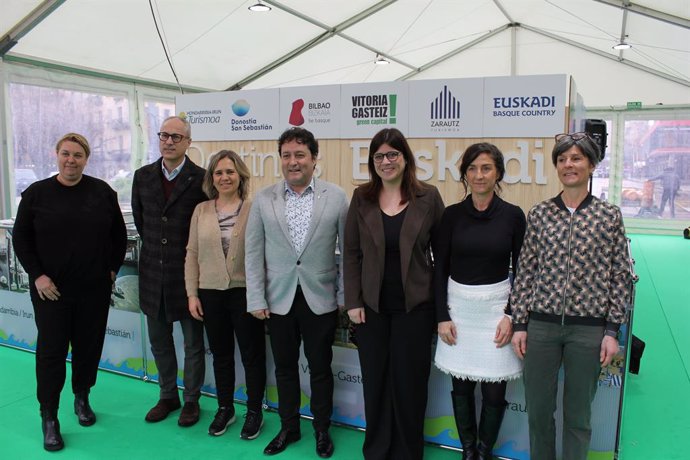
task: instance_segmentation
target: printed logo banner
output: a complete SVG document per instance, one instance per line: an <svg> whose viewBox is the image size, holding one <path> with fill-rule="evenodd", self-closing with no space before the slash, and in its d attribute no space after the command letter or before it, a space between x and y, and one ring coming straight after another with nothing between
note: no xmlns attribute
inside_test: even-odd
<svg viewBox="0 0 690 460"><path fill-rule="evenodd" d="M341 85L332 85L330 86L292 87L280 89L280 125L281 131L290 127L302 127L312 132L317 139L336 139L340 137L341 109Z"/></svg>
<svg viewBox="0 0 690 460"><path fill-rule="evenodd" d="M482 78L468 78L466 79L434 80L422 80L409 82L409 130L408 137L416 138L482 137L482 129L483 93L484 87Z"/></svg>
<svg viewBox="0 0 690 460"><path fill-rule="evenodd" d="M184 95L176 97L176 110L178 114L185 113L192 126L192 139L197 141L244 140L266 140L277 139L286 124L279 122L279 89L267 89L265 90L248 90Z"/></svg>
<svg viewBox="0 0 690 460"><path fill-rule="evenodd" d="M539 76L509 77L493 77L484 79L484 128L483 137L551 137L565 130L565 120L567 81L566 75L541 75Z"/></svg>
<svg viewBox="0 0 690 460"><path fill-rule="evenodd" d="M397 128L407 135L408 127L408 84L404 82L391 82L389 83L379 83L344 85L341 88L342 113L341 128L341 138L362 138L369 139L383 128Z"/></svg>

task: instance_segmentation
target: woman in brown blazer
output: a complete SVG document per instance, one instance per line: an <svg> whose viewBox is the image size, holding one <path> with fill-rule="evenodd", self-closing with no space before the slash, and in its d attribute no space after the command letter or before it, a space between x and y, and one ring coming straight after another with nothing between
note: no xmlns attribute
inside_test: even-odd
<svg viewBox="0 0 690 460"><path fill-rule="evenodd" d="M371 140L368 166L371 180L354 191L346 223L344 248L345 307L351 320L355 323L365 402L366 431L363 452L365 459L421 459L423 454L423 426L427 400L427 386L431 361L431 341L435 326L432 278L433 274L431 244L445 206L437 189L418 181L414 156L403 134L398 129L383 129Z"/></svg>
<svg viewBox="0 0 690 460"><path fill-rule="evenodd" d="M222 435L235 420L234 398L235 386L234 338L236 335L245 372L247 395L247 414L240 435L241 439L254 439L259 435L263 422L261 411L266 379L264 326L262 322L247 313L245 268L244 263L244 243L245 229L251 204L248 200L250 171L237 154L229 150L223 150L212 156L201 187L210 199L197 205L191 220L190 233L185 262L185 283L188 299L189 312L196 320L203 321L213 358L214 373L219 408L208 430L209 435L216 436Z"/></svg>

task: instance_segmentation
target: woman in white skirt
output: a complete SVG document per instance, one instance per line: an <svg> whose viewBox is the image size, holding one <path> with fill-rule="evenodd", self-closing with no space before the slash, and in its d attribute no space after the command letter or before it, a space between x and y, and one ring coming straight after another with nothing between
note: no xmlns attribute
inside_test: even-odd
<svg viewBox="0 0 690 460"><path fill-rule="evenodd" d="M451 375L453 388L452 397L455 418L463 449L463 459L490 459L493 446L496 441L507 403L505 399L507 381L521 377L522 364L508 345L512 337L511 312L508 301L511 285L509 278L510 265L516 266L526 227L526 220L521 208L504 201L496 195L505 172L504 157L497 147L488 143L478 143L468 147L463 155L460 167L461 178L466 195L464 200L445 209L441 222L435 256L435 293L439 337L434 364L442 371ZM480 420L477 428L474 391L476 382L480 382L483 397Z"/></svg>

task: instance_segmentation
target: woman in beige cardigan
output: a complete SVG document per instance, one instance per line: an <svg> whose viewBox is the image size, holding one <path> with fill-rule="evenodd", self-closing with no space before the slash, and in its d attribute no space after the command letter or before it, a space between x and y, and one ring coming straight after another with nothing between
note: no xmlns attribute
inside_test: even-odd
<svg viewBox="0 0 690 460"><path fill-rule="evenodd" d="M244 261L244 240L246 224L251 204L248 200L249 170L240 157L233 151L223 150L211 157L203 182L203 190L210 199L197 205L192 217L185 266L185 281L190 314L199 321L203 321L212 355L219 408L208 430L211 436L220 436L235 419L235 410L233 406L235 386L234 336L237 337L246 378L247 412L244 425L240 434L241 439L256 439L263 425L262 404L266 381L264 323L247 313Z"/></svg>

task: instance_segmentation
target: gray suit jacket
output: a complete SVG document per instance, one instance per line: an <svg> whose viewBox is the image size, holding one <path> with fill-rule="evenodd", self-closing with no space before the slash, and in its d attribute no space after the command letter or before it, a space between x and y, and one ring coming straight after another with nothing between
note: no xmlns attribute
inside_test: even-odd
<svg viewBox="0 0 690 460"><path fill-rule="evenodd" d="M246 229L245 240L245 262L248 311L267 309L272 313L283 315L290 311L299 282L310 309L316 314L325 314L344 304L342 269L337 270L335 248L337 243L342 254L343 237L348 205L344 191L334 184L315 179L314 204L310 226L301 254L296 252L290 237L285 216L285 182L281 181L258 192L253 201Z"/></svg>

